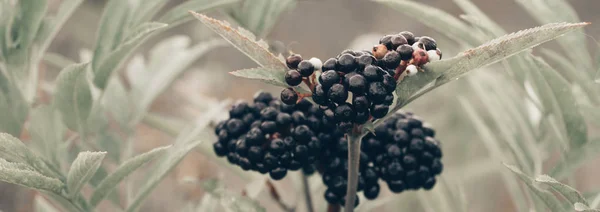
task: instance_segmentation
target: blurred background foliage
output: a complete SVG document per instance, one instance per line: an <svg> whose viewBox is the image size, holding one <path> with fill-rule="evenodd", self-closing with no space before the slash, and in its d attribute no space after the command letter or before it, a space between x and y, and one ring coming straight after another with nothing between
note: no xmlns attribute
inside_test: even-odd
<svg viewBox="0 0 600 212"><path fill-rule="evenodd" d="M430 35L436 39L446 58L509 32L552 22L600 22L600 2L591 0L521 0L507 1L485 0L458 0L386 1L378 2L358 0L172 0L168 1L150 1L165 7L149 7L139 13L157 13L156 21L174 23L143 42L117 75L106 82L112 95L105 100L109 111L129 115L110 117L118 124L109 126L107 132L94 137L102 149L109 149L109 157L114 161L120 161L122 149L138 153L172 143L179 132L194 123L210 109L229 99L250 99L257 90L265 90L277 94L280 88L249 80L232 77L227 72L256 66L252 61L224 42L198 21L193 21L185 11L213 3L223 3L222 8L205 11L212 16L246 28L270 43L274 51L285 52L289 50L307 57L328 58L347 48L362 49L369 48L384 34L407 30L419 35ZM579 190L594 209L600 204L600 185L597 180L600 148L600 85L600 48L596 40L600 35L600 27L593 23L582 31L578 31L501 63L481 69L468 76L428 93L406 107L434 125L443 144L445 171L439 185L431 192L406 192L395 196L386 192L376 200L366 204L362 200L358 210L379 209L401 211L529 211L530 207L540 211L547 211L535 195L539 184L552 184L538 175L547 174ZM231 200L223 197L238 196L243 191L269 211L279 211L277 203L270 198L263 179L230 166L222 159L216 159L209 147L214 138L209 131L200 134L205 140L196 151L192 151L159 185L142 207L142 211L214 211L216 202L235 208ZM128 3L146 1L121 1L85 0L51 42L40 68L39 94L36 101L47 102L54 88L53 84L61 69L67 64L92 60L117 46L96 36L104 9L123 7ZM47 204L30 190L3 183L0 188L0 211L32 211L34 205ZM302 197L298 176L292 176L282 182L274 183L275 188L291 192L280 192L284 203L304 207L295 200ZM472 32L469 36L462 36L437 19L443 10ZM319 176L310 179L316 209L325 208ZM130 19L124 12L120 18L116 13L111 21L123 21L121 26L135 26L154 17ZM573 203L558 195L556 200L547 200L565 205L552 211L571 210ZM48 13L55 14L64 0L48 0ZM146 177L137 172L129 181L139 188L135 182ZM133 146L127 146L122 134L132 134ZM127 35L117 34L112 35L127 41ZM218 113L210 119L218 119L227 115ZM100 208L106 210L112 206L104 202ZM526 181L521 181L511 170L521 175ZM533 183L530 191L524 182ZM503 163L514 165L507 170Z"/></svg>

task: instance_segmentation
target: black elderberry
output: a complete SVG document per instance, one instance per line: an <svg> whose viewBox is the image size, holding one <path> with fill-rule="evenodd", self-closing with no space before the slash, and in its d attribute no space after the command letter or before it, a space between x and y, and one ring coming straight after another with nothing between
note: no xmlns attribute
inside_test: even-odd
<svg viewBox="0 0 600 212"><path fill-rule="evenodd" d="M431 50L435 50L437 49L437 45L435 40L433 38L425 36L421 36L418 41L424 45L426 51Z"/></svg>
<svg viewBox="0 0 600 212"><path fill-rule="evenodd" d="M302 81L302 76L299 71L294 70L290 70L288 71L287 71L284 77L287 84L291 86L295 86L299 85Z"/></svg>
<svg viewBox="0 0 600 212"><path fill-rule="evenodd" d="M334 70L329 70L322 73L319 79L320 83L323 87L324 90L328 90L329 88L335 84L340 82L341 79L338 73Z"/></svg>
<svg viewBox="0 0 600 212"><path fill-rule="evenodd" d="M238 155L242 156L246 156L248 151L249 146L246 141L245 139L239 139L236 143L236 148L235 150Z"/></svg>
<svg viewBox="0 0 600 212"><path fill-rule="evenodd" d="M317 84L319 85L316 85L314 90L312 94L312 98L314 102L320 105L327 105L329 102L327 95L327 92L324 90L322 85L321 84Z"/></svg>
<svg viewBox="0 0 600 212"><path fill-rule="evenodd" d="M270 93L264 92L259 92L254 95L253 100L255 103L258 102L266 103L267 104L271 102L274 98L273 97Z"/></svg>
<svg viewBox="0 0 600 212"><path fill-rule="evenodd" d="M307 125L300 125L296 127L293 132L294 134L294 139L299 142L301 143L305 143L310 141L311 138L314 134Z"/></svg>
<svg viewBox="0 0 600 212"><path fill-rule="evenodd" d="M393 35L386 35L380 39L379 44L385 45L387 48L388 49L392 49L392 39Z"/></svg>
<svg viewBox="0 0 600 212"><path fill-rule="evenodd" d="M401 58L398 52L394 51L388 51L390 52L386 53L382 60L382 62L385 66L385 67L389 69L393 69L397 68L400 63L401 59Z"/></svg>
<svg viewBox="0 0 600 212"><path fill-rule="evenodd" d="M279 167L274 169L269 172L270 177L275 180L279 180L285 177L287 173L287 169L285 168Z"/></svg>
<svg viewBox="0 0 600 212"><path fill-rule="evenodd" d="M373 55L369 54L364 54L366 55L361 55L361 56L357 58L357 62L359 66L360 69L364 69L367 65L371 65L376 63L377 61L375 57Z"/></svg>
<svg viewBox="0 0 600 212"><path fill-rule="evenodd" d="M230 118L241 118L249 111L249 107L247 103L243 102L236 103L238 104L233 105L229 112Z"/></svg>
<svg viewBox="0 0 600 212"><path fill-rule="evenodd" d="M398 33L403 36L407 41L408 45L412 45L415 41L415 37L413 33L412 32L405 31Z"/></svg>
<svg viewBox="0 0 600 212"><path fill-rule="evenodd" d="M277 125L275 121L265 121L261 123L260 128L263 132L267 134L271 134L277 131Z"/></svg>
<svg viewBox="0 0 600 212"><path fill-rule="evenodd" d="M412 155L408 154L408 155L403 156L402 161L403 166L408 169L412 169L416 168L417 164L417 162L416 158Z"/></svg>
<svg viewBox="0 0 600 212"><path fill-rule="evenodd" d="M370 101L375 104L380 103L381 103L386 99L384 98L388 95L384 85L382 82L372 82L371 84L370 82L367 92L367 97L368 95Z"/></svg>
<svg viewBox="0 0 600 212"><path fill-rule="evenodd" d="M345 132L350 132L350 130L351 132L353 125L354 127L353 122L349 121L343 121L345 122L340 122L336 125L339 130Z"/></svg>
<svg viewBox="0 0 600 212"><path fill-rule="evenodd" d="M263 157L264 157L263 153L263 149L261 147L257 146L253 146L249 148L247 154L248 159L252 160L250 161L258 162L262 161Z"/></svg>
<svg viewBox="0 0 600 212"><path fill-rule="evenodd" d="M373 184L364 189L364 193L363 193L367 199L372 200L376 198L377 198L378 195L380 190L379 184Z"/></svg>
<svg viewBox="0 0 600 212"><path fill-rule="evenodd" d="M392 104L394 99L394 96L392 94L388 94L390 95L387 95L382 103L383 104L388 106Z"/></svg>
<svg viewBox="0 0 600 212"><path fill-rule="evenodd" d="M298 99L298 94L291 88L287 88L282 91L280 96L281 100L284 104L291 105L296 104L296 103Z"/></svg>
<svg viewBox="0 0 600 212"><path fill-rule="evenodd" d="M391 49L395 49L402 45L407 44L408 42L406 38L402 35L398 34L399 35L393 35L391 38Z"/></svg>
<svg viewBox="0 0 600 212"><path fill-rule="evenodd" d="M327 60L323 63L322 70L322 71L335 70L336 68L337 63L337 59L333 58L331 58Z"/></svg>
<svg viewBox="0 0 600 212"><path fill-rule="evenodd" d="M213 149L214 149L216 155L220 157L227 155L228 151L225 147L224 145L219 142L215 142L213 145Z"/></svg>
<svg viewBox="0 0 600 212"><path fill-rule="evenodd" d="M396 82L393 76L387 74L383 76L383 81L382 81L385 88L388 93L391 93L395 91L396 87Z"/></svg>
<svg viewBox="0 0 600 212"><path fill-rule="evenodd" d="M295 160L291 160L288 166L288 170L292 171L296 171L302 168L302 162L298 161L294 159Z"/></svg>
<svg viewBox="0 0 600 212"><path fill-rule="evenodd" d="M263 120L275 120L278 114L279 114L278 110L274 108L269 106L269 107L264 108L260 113L262 121Z"/></svg>
<svg viewBox="0 0 600 212"><path fill-rule="evenodd" d="M285 145L283 141L284 140L279 139L275 139L270 142L269 149L270 153L271 153L275 155L279 155L283 153L284 153L285 149Z"/></svg>
<svg viewBox="0 0 600 212"><path fill-rule="evenodd" d="M399 53L401 61L402 60L407 61L413 58L414 49L409 45L401 45L395 50Z"/></svg>
<svg viewBox="0 0 600 212"><path fill-rule="evenodd" d="M297 54L293 54L286 58L286 65L291 69L297 69L300 62L303 60L301 55Z"/></svg>
<svg viewBox="0 0 600 212"><path fill-rule="evenodd" d="M284 128L288 127L291 123L292 122L292 118L289 114L285 113L279 113L276 118L276 122L279 127L283 127Z"/></svg>
<svg viewBox="0 0 600 212"><path fill-rule="evenodd" d="M389 188L392 192L397 193L404 191L406 188L404 182L401 180L392 180L387 182Z"/></svg>
<svg viewBox="0 0 600 212"><path fill-rule="evenodd" d="M359 74L355 74L348 79L348 88L352 93L356 95L360 95L365 93L366 89L368 83L364 76L363 76Z"/></svg>
<svg viewBox="0 0 600 212"><path fill-rule="evenodd" d="M337 67L339 67L339 71L343 72L344 73L349 73L355 70L358 66L355 56L354 56L350 54L342 54L339 58L337 62Z"/></svg>
<svg viewBox="0 0 600 212"><path fill-rule="evenodd" d="M336 120L339 122L347 121L351 121L355 116L356 115L354 109L353 111L352 105L348 104L349 103L346 103L338 105L334 111Z"/></svg>
<svg viewBox="0 0 600 212"><path fill-rule="evenodd" d="M363 71L363 73L364 77L370 82L379 82L383 80L383 75L384 73L382 69L376 66L372 65L367 65Z"/></svg>
<svg viewBox="0 0 600 212"><path fill-rule="evenodd" d="M327 189L324 196L327 202L331 204L338 204L341 200L340 196L334 193L331 189Z"/></svg>
<svg viewBox="0 0 600 212"><path fill-rule="evenodd" d="M244 123L242 120L238 119L230 119L226 124L227 131L230 135L235 136L241 134L244 129Z"/></svg>
<svg viewBox="0 0 600 212"><path fill-rule="evenodd" d="M328 92L328 96L331 101L339 104L345 102L348 97L348 92L346 88L341 84L335 84L333 85L332 85Z"/></svg>
<svg viewBox="0 0 600 212"><path fill-rule="evenodd" d="M303 77L308 77L314 73L315 68L313 64L307 60L302 60L298 65L298 71L301 75Z"/></svg>
<svg viewBox="0 0 600 212"><path fill-rule="evenodd" d="M362 124L366 123L369 120L370 116L369 111L367 110L365 111L357 111L354 119L354 123L359 124L359 125Z"/></svg>
<svg viewBox="0 0 600 212"><path fill-rule="evenodd" d="M246 171L251 169L252 165L248 159L246 158L239 158L238 163L242 169Z"/></svg>
<svg viewBox="0 0 600 212"><path fill-rule="evenodd" d="M258 145L262 143L265 139L265 134L258 128L253 128L247 133L245 138L249 145Z"/></svg>
<svg viewBox="0 0 600 212"><path fill-rule="evenodd" d="M301 125L305 123L307 119L304 113L300 111L294 111L291 116L292 118L292 122L297 125Z"/></svg>

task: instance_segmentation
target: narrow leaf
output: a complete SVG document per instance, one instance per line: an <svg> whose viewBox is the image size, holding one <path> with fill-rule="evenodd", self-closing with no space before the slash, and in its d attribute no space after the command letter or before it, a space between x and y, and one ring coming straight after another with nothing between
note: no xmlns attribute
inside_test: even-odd
<svg viewBox="0 0 600 212"><path fill-rule="evenodd" d="M47 0L31 0L26 2L24 1L19 2L20 10L19 14L20 20L18 20L17 25L19 27L17 32L19 49L25 49L29 48L35 37L45 14L47 9Z"/></svg>
<svg viewBox="0 0 600 212"><path fill-rule="evenodd" d="M580 212L600 212L600 210L591 208L585 204L580 202L578 202L573 205L575 211Z"/></svg>
<svg viewBox="0 0 600 212"><path fill-rule="evenodd" d="M37 42L40 46L39 52L45 52L54 38L68 19L81 4L85 0L62 0L54 19L45 19L36 38Z"/></svg>
<svg viewBox="0 0 600 212"><path fill-rule="evenodd" d="M0 73L0 111L4 111L0 113L0 132L5 132L9 133L14 136L20 136L21 134L22 128L27 118L29 110L29 105L24 98L19 89L16 85L17 82L9 81L9 80L4 73Z"/></svg>
<svg viewBox="0 0 600 212"><path fill-rule="evenodd" d="M481 22L477 25L485 27L487 31L491 32L493 35L497 36L501 36L505 34L506 34L505 30L490 18L482 11L470 0L454 0L454 1L465 13L469 15L477 18L478 22Z"/></svg>
<svg viewBox="0 0 600 212"><path fill-rule="evenodd" d="M231 12L229 14L243 27L262 37L268 34L273 26L280 20L279 16L285 11L295 6L296 0L255 0L251 1L246 1L233 7Z"/></svg>
<svg viewBox="0 0 600 212"><path fill-rule="evenodd" d="M122 41L127 28L126 24L130 17L132 12L132 5L130 1L116 0L109 0L104 8L96 37L96 43L91 67L94 70L98 69L100 65L105 59L109 53L116 49Z"/></svg>
<svg viewBox="0 0 600 212"><path fill-rule="evenodd" d="M567 185L563 184L559 182L553 178L547 175L541 175L534 179L538 182L543 183L548 185L554 190L559 193L567 199L571 204L580 203L589 204L585 198L575 189Z"/></svg>
<svg viewBox="0 0 600 212"><path fill-rule="evenodd" d="M94 84L98 87L102 89L106 87L107 82L113 72L121 66L125 61L142 42L151 35L157 32L158 30L167 26L166 24L156 23L149 23L140 27L143 27L135 31L139 33L130 35L126 41L122 44L115 50L108 54L104 60L99 64L97 68L93 70L95 75L94 78ZM96 58L94 56L94 61Z"/></svg>
<svg viewBox="0 0 600 212"><path fill-rule="evenodd" d="M31 135L32 144L37 150L40 153L56 167L60 167L60 163L57 155L61 155L65 153L55 147L62 145L63 136L66 131L66 128L60 119L60 116L57 111L53 106L41 105L33 110L30 116L30 122L29 131Z"/></svg>
<svg viewBox="0 0 600 212"><path fill-rule="evenodd" d="M220 21L195 12L189 11L193 15L211 29L221 36L239 50L253 60L262 67L267 67L274 68L273 71L284 72L287 70L287 66L276 56L271 53L268 49L268 46L266 42L262 40L256 41L256 37L250 32L242 28L234 29L226 22Z"/></svg>
<svg viewBox="0 0 600 212"><path fill-rule="evenodd" d="M543 190L537 187L533 184L534 179L528 176L519 170L517 167L510 165L504 163L505 166L516 175L525 183L532 193L536 195L539 199L543 201L550 211L558 211L556 212L562 211L562 207L560 203L556 197L550 192L545 190Z"/></svg>
<svg viewBox="0 0 600 212"><path fill-rule="evenodd" d="M376 2L382 3L396 10L414 18L427 26L444 34L456 41L460 43L465 41L472 46L478 45L483 41L480 34L479 36L471 27L452 15L442 10L415 1L401 0L372 0Z"/></svg>
<svg viewBox="0 0 600 212"><path fill-rule="evenodd" d="M38 172L42 173L44 175L56 178L60 177L59 175L49 169L44 160L28 149L26 145L16 138L8 134L4 133L0 133L0 155L2 155L2 158L14 163L20 163L25 164L34 168Z"/></svg>
<svg viewBox="0 0 600 212"><path fill-rule="evenodd" d="M239 77L251 79L260 80L266 83L282 87L289 87L285 81L285 72L278 68L264 67L260 67L258 68L246 69L229 72L233 75Z"/></svg>
<svg viewBox="0 0 600 212"><path fill-rule="evenodd" d="M174 7L164 14L159 20L159 22L165 23L172 27L188 21L193 19L193 17L190 17L187 11L203 12L209 10L239 2L241 0L222 0L218 1L210 0L196 0L192 1L187 1Z"/></svg>
<svg viewBox="0 0 600 212"><path fill-rule="evenodd" d="M561 111L568 137L570 141L570 147L575 148L580 146L587 142L587 126L571 90L569 89L570 85L565 79L560 76L556 70L555 70L541 59L535 57L534 61L540 68L542 74L551 86L550 87L557 99Z"/></svg>
<svg viewBox="0 0 600 212"><path fill-rule="evenodd" d="M565 155L563 160L559 161L550 172L549 175L557 179L563 179L574 173L574 171L586 162L593 158L597 157L600 153L600 140L596 139L588 142L582 146L571 150Z"/></svg>
<svg viewBox="0 0 600 212"><path fill-rule="evenodd" d="M55 193L60 193L65 185L59 180L54 178L47 177L35 171L29 170L16 169L4 163L7 161L1 160L0 163L0 181L2 181L38 190L42 190L49 191Z"/></svg>
<svg viewBox="0 0 600 212"><path fill-rule="evenodd" d="M164 154L171 146L166 146L153 149L150 151L139 155L128 160L124 162L111 174L102 180L97 187L90 198L90 205L93 207L97 206L113 189L117 187L120 182L132 173L143 165L160 156Z"/></svg>
<svg viewBox="0 0 600 212"><path fill-rule="evenodd" d="M264 212L267 210L261 206L255 201L247 197L241 196L232 192L225 190L221 182L217 180L208 180L203 182L202 181L202 186L206 192L215 197L225 211L246 212Z"/></svg>
<svg viewBox="0 0 600 212"><path fill-rule="evenodd" d="M160 10L162 8L167 4L168 0L133 0L135 8L132 12L132 17L128 24L128 27L135 27L140 25L151 20Z"/></svg>
<svg viewBox="0 0 600 212"><path fill-rule="evenodd" d="M67 183L68 195L71 199L75 199L79 194L80 189L92 178L100 166L107 152L80 152L75 160L72 164L67 176Z"/></svg>
<svg viewBox="0 0 600 212"><path fill-rule="evenodd" d="M89 115L92 107L93 101L91 91L86 76L86 71L88 67L88 64L73 64L62 70L58 76L56 82L56 90L53 101L57 108L61 113L63 122L71 129L77 131L84 129L85 122Z"/></svg>

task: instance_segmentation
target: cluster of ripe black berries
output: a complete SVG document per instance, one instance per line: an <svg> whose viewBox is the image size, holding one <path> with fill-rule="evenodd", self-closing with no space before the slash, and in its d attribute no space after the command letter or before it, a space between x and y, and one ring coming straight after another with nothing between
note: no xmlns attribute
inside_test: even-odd
<svg viewBox="0 0 600 212"><path fill-rule="evenodd" d="M297 54L290 55L285 62L290 69L285 75L285 81L290 86L298 86L304 81L313 92L309 95L298 94L292 87L284 89L281 93L280 97L283 103L291 105L306 96L311 96L313 101L320 106L324 113L323 122L334 124L341 132L350 132L355 125L362 125L368 121L384 117L389 112L389 107L393 102L397 81L406 71L406 75L415 75L418 71L417 67L433 60L441 58L441 54L434 39L425 36L416 37L410 32L405 31L394 35L387 35L381 38L378 45L374 46L372 50L364 50L360 51L346 50L335 57L322 62L317 57L309 60L303 60L301 56Z"/></svg>
<svg viewBox="0 0 600 212"><path fill-rule="evenodd" d="M430 127L424 126L422 121L411 113L400 112L394 114L381 125L375 128L375 134L369 134L362 138L359 170L358 191L362 191L365 197L370 200L375 199L380 191L379 179L385 181L392 192L399 193L405 190L416 190L422 188L428 190L432 188L436 182L435 176L439 175L443 169L441 161L442 154L439 141L434 138L436 132ZM324 144L324 148L320 154L323 159L318 161L318 169L322 174L322 179L328 188L324 195L326 200L332 204L345 204L348 165L347 156L347 141L339 129L328 138L321 138ZM355 206L358 204L358 198L356 198Z"/></svg>
<svg viewBox="0 0 600 212"><path fill-rule="evenodd" d="M269 93L261 92L255 95L253 105L243 102L236 103L229 111L230 118L218 123L215 130L219 140L213 144L214 152L221 157L226 157L230 163L238 165L244 170L253 170L264 174L268 173L272 179L279 180L286 176L287 172L303 169L305 173L312 174L315 170L314 165L318 156L317 152L321 149L321 143L318 136L322 129L320 119L322 113L318 108L306 100L301 101L294 105L286 105L275 99Z"/></svg>

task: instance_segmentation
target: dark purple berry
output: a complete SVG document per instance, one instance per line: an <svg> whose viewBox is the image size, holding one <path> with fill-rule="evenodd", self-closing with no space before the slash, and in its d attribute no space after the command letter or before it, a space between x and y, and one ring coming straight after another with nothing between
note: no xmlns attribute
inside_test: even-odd
<svg viewBox="0 0 600 212"><path fill-rule="evenodd" d="M404 182L401 180L392 180L387 182L389 188L392 192L397 193L404 191L406 188Z"/></svg>
<svg viewBox="0 0 600 212"><path fill-rule="evenodd" d="M382 103L383 104L389 106L393 104L394 97L391 93L390 95L387 95Z"/></svg>
<svg viewBox="0 0 600 212"><path fill-rule="evenodd" d="M429 190L433 188L436 183L436 179L433 177L429 177L431 178L427 178L423 184L423 188L426 190Z"/></svg>
<svg viewBox="0 0 600 212"><path fill-rule="evenodd" d="M292 118L289 114L285 113L279 113L276 118L276 122L279 127L287 127L291 124L292 120Z"/></svg>
<svg viewBox="0 0 600 212"><path fill-rule="evenodd" d="M353 94L355 94L359 95L365 93L366 88L368 83L366 79L362 75L358 74L355 74L355 75L349 78L348 83L349 88L348 86L349 91L353 92Z"/></svg>
<svg viewBox="0 0 600 212"><path fill-rule="evenodd" d="M236 136L240 134L241 134L244 129L244 123L242 120L238 119L230 119L226 124L227 132L232 136Z"/></svg>
<svg viewBox="0 0 600 212"><path fill-rule="evenodd" d="M275 154L273 155L278 155L282 154L285 150L285 145L281 139L274 139L270 142L269 149L270 153Z"/></svg>
<svg viewBox="0 0 600 212"><path fill-rule="evenodd" d="M247 141L249 145L258 145L262 143L265 139L265 134L258 128L252 128L246 135L246 141Z"/></svg>
<svg viewBox="0 0 600 212"><path fill-rule="evenodd" d="M262 120L275 120L277 116L279 113L277 109L272 107L267 107L262 110L261 109L260 115Z"/></svg>
<svg viewBox="0 0 600 212"><path fill-rule="evenodd" d="M219 142L215 142L213 145L213 149L214 149L216 155L220 157L227 155L228 151L223 144Z"/></svg>
<svg viewBox="0 0 600 212"><path fill-rule="evenodd" d="M395 50L399 53L401 60L407 61L411 59L412 59L414 50L411 45L401 45Z"/></svg>
<svg viewBox="0 0 600 212"><path fill-rule="evenodd" d="M416 168L418 164L416 159L413 155L407 154L409 155L405 155L402 159L402 163L406 169L412 169Z"/></svg>
<svg viewBox="0 0 600 212"><path fill-rule="evenodd" d="M380 190L379 184L374 184L364 189L363 193L367 199L372 200L376 198L377 198L378 195Z"/></svg>
<svg viewBox="0 0 600 212"><path fill-rule="evenodd" d="M348 121L352 121L356 115L354 109L353 111L352 105L345 103L339 105L338 106L334 111L336 120L339 122Z"/></svg>
<svg viewBox="0 0 600 212"><path fill-rule="evenodd" d="M398 34L399 35L393 35L391 39L391 43L392 43L391 49L395 49L402 45L404 45L408 43L406 38L402 35Z"/></svg>
<svg viewBox="0 0 600 212"><path fill-rule="evenodd" d="M379 82L383 80L383 75L384 73L382 69L377 66L371 65L367 65L363 71L363 73L364 77L370 82Z"/></svg>
<svg viewBox="0 0 600 212"><path fill-rule="evenodd" d="M436 175L440 174L443 170L443 165L439 159L434 159L430 168L431 173L435 175Z"/></svg>
<svg viewBox="0 0 600 212"><path fill-rule="evenodd" d="M369 112L370 111L366 110L361 112L356 112L356 115L354 119L354 123L358 124L360 125L365 123L369 120L370 116Z"/></svg>
<svg viewBox="0 0 600 212"><path fill-rule="evenodd" d="M322 70L322 71L335 70L336 68L337 63L337 59L333 58L331 58L327 60L323 63Z"/></svg>
<svg viewBox="0 0 600 212"><path fill-rule="evenodd" d="M315 135L314 134L307 125L300 125L295 128L294 129L294 139L299 142L301 143L305 143L310 141L311 137Z"/></svg>
<svg viewBox="0 0 600 212"><path fill-rule="evenodd" d="M371 65L376 63L377 61L375 57L369 54L365 54L357 58L357 62L359 66L360 69L364 69L367 65Z"/></svg>
<svg viewBox="0 0 600 212"><path fill-rule="evenodd" d="M285 80L287 84L291 86L295 86L299 85L302 81L302 78L301 73L295 70L290 70L286 72L285 76Z"/></svg>
<svg viewBox="0 0 600 212"><path fill-rule="evenodd" d="M279 180L285 177L287 173L287 169L285 168L279 167L274 169L269 172L270 177L274 180Z"/></svg>
<svg viewBox="0 0 600 212"><path fill-rule="evenodd" d="M298 65L298 71L301 75L303 77L308 77L314 73L315 68L313 64L307 60L302 60Z"/></svg>
<svg viewBox="0 0 600 212"><path fill-rule="evenodd" d="M389 69L396 69L400 63L401 59L399 53L395 51L388 51L382 59L383 64Z"/></svg>
<svg viewBox="0 0 600 212"><path fill-rule="evenodd" d="M339 71L343 72L344 73L349 73L357 69L358 68L358 64L356 60L355 56L354 56L350 54L342 54L339 58L337 62L338 62Z"/></svg>
<svg viewBox="0 0 600 212"><path fill-rule="evenodd" d="M264 157L262 148L258 146L253 146L248 149L247 157L251 160L251 161L258 162L262 161L263 157Z"/></svg>
<svg viewBox="0 0 600 212"><path fill-rule="evenodd" d="M389 145L391 146L387 147L387 152L388 156L392 157L393 158L400 158L402 155L402 150L399 146L395 145Z"/></svg>
<svg viewBox="0 0 600 212"><path fill-rule="evenodd" d="M329 71L324 71L321 75L319 79L320 84L322 85L324 90L328 90L331 86L337 83L340 83L341 78L338 73L334 70L327 70Z"/></svg>
<svg viewBox="0 0 600 212"><path fill-rule="evenodd" d="M259 92L254 95L253 100L256 104L256 102L261 102L267 104L268 104L274 99L272 95L270 93L266 92Z"/></svg>
<svg viewBox="0 0 600 212"><path fill-rule="evenodd" d="M382 81L385 88L388 93L391 93L395 91L396 87L396 82L393 76L387 74L383 76L383 81Z"/></svg>
<svg viewBox="0 0 600 212"><path fill-rule="evenodd" d="M353 103L354 108L358 111L367 111L365 110L369 109L370 103L366 96L354 96L353 100L352 104Z"/></svg>
<svg viewBox="0 0 600 212"><path fill-rule="evenodd" d="M331 204L339 204L341 200L340 196L336 195L331 189L327 189L324 196L327 202Z"/></svg>
<svg viewBox="0 0 600 212"><path fill-rule="evenodd" d="M386 35L380 39L379 44L382 44L386 46L388 50L389 49L392 49L392 39L393 35Z"/></svg>
<svg viewBox="0 0 600 212"><path fill-rule="evenodd" d="M245 102L240 102L238 103L233 105L229 112L230 118L242 118L250 109L247 103Z"/></svg>
<svg viewBox="0 0 600 212"><path fill-rule="evenodd" d="M407 44L410 45L412 45L415 41L415 37L413 33L408 31L403 31L398 34L402 35L407 40Z"/></svg>
<svg viewBox="0 0 600 212"><path fill-rule="evenodd" d="M337 128L341 131L346 133L351 131L353 127L353 122L349 121L350 122L341 122L337 123Z"/></svg>
<svg viewBox="0 0 600 212"><path fill-rule="evenodd" d="M262 125L261 123L260 128L264 133L269 134L275 133L277 129L277 123L274 121L264 121L266 122L262 122Z"/></svg>
<svg viewBox="0 0 600 212"><path fill-rule="evenodd" d="M348 92L345 87L341 84L335 84L329 89L328 94L328 96L331 101L339 104L345 102L348 97Z"/></svg>
<svg viewBox="0 0 600 212"><path fill-rule="evenodd" d="M388 112L389 108L387 105L380 104L378 105L373 105L371 108L371 116L376 119L384 117Z"/></svg>
<svg viewBox="0 0 600 212"><path fill-rule="evenodd" d="M305 123L307 119L303 112L299 111L294 111L291 116L292 118L292 122L297 125L301 125Z"/></svg>
<svg viewBox="0 0 600 212"><path fill-rule="evenodd" d="M314 102L320 105L326 105L329 103L327 95L327 93L323 88L321 84L317 84L319 85L316 85L314 90L312 94L312 98Z"/></svg>
<svg viewBox="0 0 600 212"><path fill-rule="evenodd" d="M374 82L370 83L367 91L367 95L369 98L374 104L381 103L384 101L386 96L388 95L384 85L382 82Z"/></svg>
<svg viewBox="0 0 600 212"><path fill-rule="evenodd" d="M280 97L282 102L285 104L290 105L295 105L298 99L298 94L291 88L287 88L283 90L282 91Z"/></svg>
<svg viewBox="0 0 600 212"><path fill-rule="evenodd" d="M300 62L303 60L301 55L297 54L293 54L286 58L286 64L288 68L293 69L297 69Z"/></svg>
<svg viewBox="0 0 600 212"><path fill-rule="evenodd" d="M418 41L422 43L425 48L426 51L431 50L435 50L437 49L437 45L435 40L433 38L426 36L421 36Z"/></svg>

